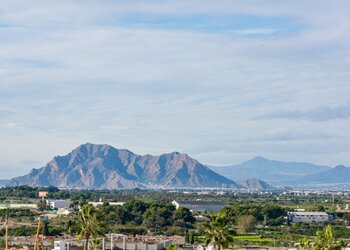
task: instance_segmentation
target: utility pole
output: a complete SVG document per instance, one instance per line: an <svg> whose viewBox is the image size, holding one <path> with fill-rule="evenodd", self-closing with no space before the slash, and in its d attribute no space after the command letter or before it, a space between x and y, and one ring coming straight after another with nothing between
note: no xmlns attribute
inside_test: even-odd
<svg viewBox="0 0 350 250"><path fill-rule="evenodd" d="M34 250L38 250L38 244L39 236L41 225L41 221L39 218L38 224L37 231L34 244Z"/></svg>
<svg viewBox="0 0 350 250"><path fill-rule="evenodd" d="M5 222L1 225L0 230L4 228L5 226L5 249L8 250L8 215L6 215L5 220Z"/></svg>
<svg viewBox="0 0 350 250"><path fill-rule="evenodd" d="M48 219L48 217L46 216L39 216L38 220L38 224L37 231L34 244L34 250L39 250L39 237L41 226L41 222L43 221L47 221Z"/></svg>
<svg viewBox="0 0 350 250"><path fill-rule="evenodd" d="M6 222L5 227L5 238L6 236L5 244L6 250L8 250L8 215L6 215L6 220L5 224Z"/></svg>
<svg viewBox="0 0 350 250"><path fill-rule="evenodd" d="M113 234L111 234L111 250L113 250Z"/></svg>

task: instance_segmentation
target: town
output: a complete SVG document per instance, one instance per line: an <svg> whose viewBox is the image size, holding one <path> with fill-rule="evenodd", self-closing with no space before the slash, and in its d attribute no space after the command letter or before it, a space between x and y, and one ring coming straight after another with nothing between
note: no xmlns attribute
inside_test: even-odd
<svg viewBox="0 0 350 250"><path fill-rule="evenodd" d="M128 249L132 250L161 249L216 249L220 246L224 247L245 248L302 249L302 243L317 244L317 236L328 225L332 231L333 243L345 248L349 244L350 230L350 197L348 192L290 191L260 192L241 192L225 190L200 191L196 190L89 190L60 190L54 187L42 188L35 188L27 186L0 188L1 199L0 214L2 219L1 240L0 244L3 249L52 249L56 250L75 249ZM219 229L226 242L216 242L215 231Z"/></svg>

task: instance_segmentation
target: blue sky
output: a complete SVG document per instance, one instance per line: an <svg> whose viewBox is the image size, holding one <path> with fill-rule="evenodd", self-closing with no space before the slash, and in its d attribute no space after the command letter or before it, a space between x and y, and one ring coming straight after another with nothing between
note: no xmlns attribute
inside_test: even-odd
<svg viewBox="0 0 350 250"><path fill-rule="evenodd" d="M65 154L80 144L87 142L109 144L119 148L127 148L139 154L159 154L171 151L185 152L204 163L212 165L227 165L239 163L257 155L284 161L306 161L330 165L342 164L349 165L350 73L350 18L347 12L350 7L350 1L303 0L285 1L276 0L228 1L191 0L163 1L51 1L37 0L29 2L14 0L0 2L0 178L8 178L27 173L31 168L42 166L56 155Z"/></svg>

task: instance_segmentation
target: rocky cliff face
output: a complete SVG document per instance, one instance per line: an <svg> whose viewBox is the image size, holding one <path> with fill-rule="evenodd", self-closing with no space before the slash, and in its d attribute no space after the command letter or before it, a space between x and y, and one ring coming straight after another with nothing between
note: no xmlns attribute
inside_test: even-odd
<svg viewBox="0 0 350 250"><path fill-rule="evenodd" d="M263 181L259 179L253 178L240 182L239 184L247 189L251 191L268 191L275 190L275 188L264 181Z"/></svg>
<svg viewBox="0 0 350 250"><path fill-rule="evenodd" d="M145 156L137 155L125 149L119 150L108 145L83 144L65 156L57 156L44 167L38 169L34 169L28 174L24 176L12 179L13 185L48 186L50 185L67 188L108 188L112 189L119 188L158 188L182 188L189 187L193 188L202 187L223 187L236 188L241 187L233 181L221 176L187 155L175 152L158 156L144 155Z"/></svg>

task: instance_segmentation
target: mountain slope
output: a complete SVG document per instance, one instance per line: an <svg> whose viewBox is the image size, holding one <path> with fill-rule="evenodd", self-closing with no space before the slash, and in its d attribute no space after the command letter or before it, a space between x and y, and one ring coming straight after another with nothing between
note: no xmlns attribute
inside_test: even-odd
<svg viewBox="0 0 350 250"><path fill-rule="evenodd" d="M96 145L88 143L80 146L65 156L57 156L44 167L39 169L34 169L28 174L24 176L11 179L17 185L46 186L53 185L53 186L69 188L108 188L112 189L117 188L154 187L169 188L200 187L223 187L238 188L239 186L233 181L221 176L187 155L175 152L158 156L145 155L143 156L137 155L125 149L119 150L108 145Z"/></svg>
<svg viewBox="0 0 350 250"><path fill-rule="evenodd" d="M261 191L274 190L275 188L266 182L259 179L253 178L251 179L246 180L238 183L240 184L240 185L251 191Z"/></svg>
<svg viewBox="0 0 350 250"><path fill-rule="evenodd" d="M12 185L12 181L7 179L1 179L0 182L0 187L11 186Z"/></svg>
<svg viewBox="0 0 350 250"><path fill-rule="evenodd" d="M350 167L348 167L341 165L339 165L329 170L319 173L305 176L299 181L300 183L309 184L326 184L335 183L339 184L346 183L350 183Z"/></svg>
<svg viewBox="0 0 350 250"><path fill-rule="evenodd" d="M266 159L262 157L256 157L252 159L241 164L225 167L211 167L214 171L226 177L236 181L254 178L261 179L268 182L277 184L281 183L285 184L299 179L303 176L310 174L313 174L325 171L330 169L330 167L324 166L315 165L310 163L290 162L284 162Z"/></svg>

